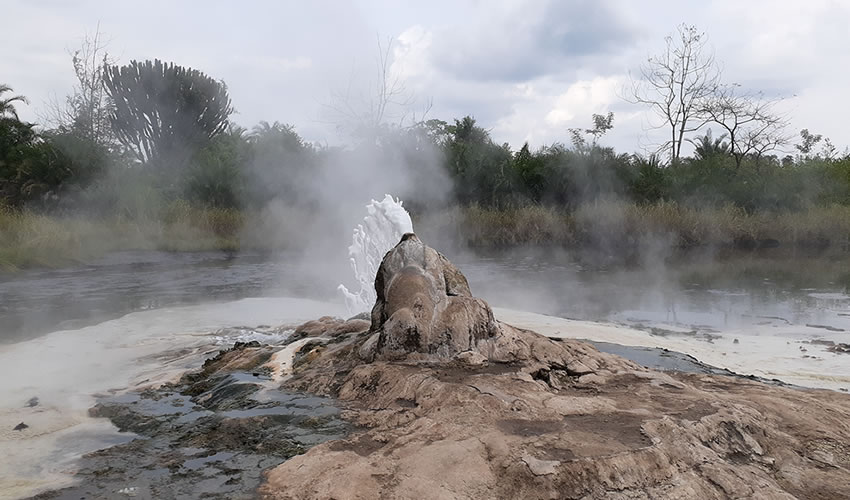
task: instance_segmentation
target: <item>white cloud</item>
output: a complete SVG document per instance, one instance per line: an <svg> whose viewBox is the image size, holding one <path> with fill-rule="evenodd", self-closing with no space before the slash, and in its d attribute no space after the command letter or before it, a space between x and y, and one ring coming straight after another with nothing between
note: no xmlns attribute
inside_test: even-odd
<svg viewBox="0 0 850 500"><path fill-rule="evenodd" d="M616 97L622 80L647 56L663 49L663 37L684 20L708 32L727 79L757 90L794 97L789 103L793 131L806 127L829 136L840 146L850 144L850 131L844 125L850 106L846 102L844 83L850 79L850 53L847 49L850 4L826 0L800 2L759 0L682 3L670 0L558 2L554 0L458 1L436 0L427 4L408 5L370 0L347 3L257 1L248 8L234 9L230 3L212 0L201 5L152 0L143 10L118 2L89 0L83 3L12 1L3 6L4 19L15 19L0 30L0 78L33 103L20 109L26 119L37 120L36 111L52 92L61 97L72 86L73 76L67 50L78 45L86 31L91 32L98 20L112 42L112 52L124 62L133 59L159 58L194 67L227 82L241 124L251 126L260 120L292 122L309 140L333 140L334 126L320 121L320 112L331 91L343 87L354 72L364 82L374 78L377 38L395 36L392 70L417 97L417 108L432 100L431 117L451 119L473 114L498 142L508 141L517 147L527 139L535 146L567 138L566 128L590 126L590 114L615 111L615 128L604 140L622 151L638 151L648 117Z"/></svg>
<svg viewBox="0 0 850 500"><path fill-rule="evenodd" d="M555 98L552 109L546 115L545 120L549 125L558 126L573 122L577 116L586 118L595 113L602 114L609 110L618 98L617 93L618 89L622 87L623 79L616 77L598 77L591 80L580 80L570 86L567 91Z"/></svg>
<svg viewBox="0 0 850 500"><path fill-rule="evenodd" d="M430 64L429 57L433 37L432 33L421 26L415 25L403 31L396 39L393 51L392 73L405 81L408 86L415 87L419 90L424 90L421 82L430 80L433 76L434 71Z"/></svg>

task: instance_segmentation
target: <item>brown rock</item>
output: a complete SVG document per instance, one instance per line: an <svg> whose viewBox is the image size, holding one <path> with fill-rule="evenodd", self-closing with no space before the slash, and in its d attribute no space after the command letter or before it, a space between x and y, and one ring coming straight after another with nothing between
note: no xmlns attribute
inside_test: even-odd
<svg viewBox="0 0 850 500"><path fill-rule="evenodd" d="M416 235L409 233L384 257L376 277L377 300L371 315L371 331L375 337L361 353L367 359L401 359L412 353L424 354L439 358L449 358L461 352L475 349L480 341L490 339L499 333L498 326L488 305L482 300L472 297L466 278L443 256L433 249L423 244Z"/></svg>
<svg viewBox="0 0 850 500"><path fill-rule="evenodd" d="M287 384L296 389L335 396L348 407L344 415L363 430L343 440L321 444L267 472L260 494L269 499L347 498L428 499L508 498L621 499L678 498L833 499L850 498L850 396L835 392L776 387L738 377L654 372L575 340L556 341L494 321L485 302L472 298L464 276L443 257L408 234L385 258L375 284L379 297L372 314L371 335L351 335L317 353Z"/></svg>
<svg viewBox="0 0 850 500"><path fill-rule="evenodd" d="M351 347L332 346L292 383L304 390L328 389L347 405L349 419L366 430L341 441L321 445L270 470L261 492L265 498L570 498L574 499L667 498L782 498L847 499L850 488L850 397L841 393L776 387L736 377L635 372L626 361L619 365L580 342L559 343L572 356L585 356L599 367L597 380L569 375L558 389L528 371L539 363L489 364L476 367L450 363L376 361L354 366L335 390L323 382L328 370L342 375Z"/></svg>

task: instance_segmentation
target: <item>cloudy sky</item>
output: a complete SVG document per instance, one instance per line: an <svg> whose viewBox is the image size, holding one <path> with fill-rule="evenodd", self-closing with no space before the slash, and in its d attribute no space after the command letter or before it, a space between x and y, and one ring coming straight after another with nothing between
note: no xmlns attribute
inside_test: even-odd
<svg viewBox="0 0 850 500"><path fill-rule="evenodd" d="M830 137L842 149L850 143L847 89L850 82L850 2L821 0L792 1L726 0L706 2L606 0L589 1L433 0L428 2L330 1L149 1L138 3L85 0L3 0L0 6L4 20L0 32L0 80L30 98L30 105L20 107L21 117L36 122L51 96L64 96L74 84L69 51L78 48L84 35L99 29L110 39L109 51L120 62L158 58L193 67L227 83L237 113L234 121L249 128L261 120L291 123L309 140L336 144L342 139L335 124L344 120L336 108L363 106L377 77L378 42L393 38L390 71L404 86L405 107L391 110L390 118L422 116L445 119L473 115L498 142L509 142L517 148L526 140L534 146L568 140L567 128L589 126L592 113L615 112L615 128L604 141L624 151L639 151L654 140L647 130L653 122L645 110L622 100L624 86L647 57L664 49L663 39L681 23L694 24L707 33L726 80L756 91L787 97L782 105L790 120L793 133L804 127Z"/></svg>

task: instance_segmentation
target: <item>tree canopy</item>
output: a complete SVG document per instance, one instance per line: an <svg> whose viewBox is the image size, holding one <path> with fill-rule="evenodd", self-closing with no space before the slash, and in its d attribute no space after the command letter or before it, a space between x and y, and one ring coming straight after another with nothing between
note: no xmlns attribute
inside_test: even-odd
<svg viewBox="0 0 850 500"><path fill-rule="evenodd" d="M108 94L114 102L114 109L110 117L116 137L142 163L162 167L169 166L181 168L187 164L193 153L204 146L214 137L227 129L229 116L233 111L225 83L211 78L197 70L155 60L142 62L134 61L125 66L107 66L104 75L104 81Z"/></svg>
<svg viewBox="0 0 850 500"><path fill-rule="evenodd" d="M14 104L16 102L27 102L26 98L20 95L15 95L4 98L3 94L10 92L12 92L12 88L5 84L0 84L0 117L10 117L16 119L17 121L18 117Z"/></svg>

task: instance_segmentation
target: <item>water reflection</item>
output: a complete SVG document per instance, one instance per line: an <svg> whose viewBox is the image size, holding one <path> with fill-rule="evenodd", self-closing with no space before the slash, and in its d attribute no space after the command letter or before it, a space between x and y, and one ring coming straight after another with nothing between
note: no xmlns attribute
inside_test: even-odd
<svg viewBox="0 0 850 500"><path fill-rule="evenodd" d="M584 320L606 320L652 327L691 330L719 330L759 324L815 325L836 331L850 331L850 256L768 257L748 254L708 258L692 258L661 264L648 262L632 267L589 267L569 253L539 250L532 252L508 252L473 255L469 253L447 254L467 276L474 292L494 305ZM75 328L134 311L171 306L263 296L293 296L325 300L340 300L335 289L339 276L321 266L306 265L298 255L279 255L204 253L121 252L85 266L60 270L40 270L0 276L0 342L14 342L60 328Z"/></svg>

